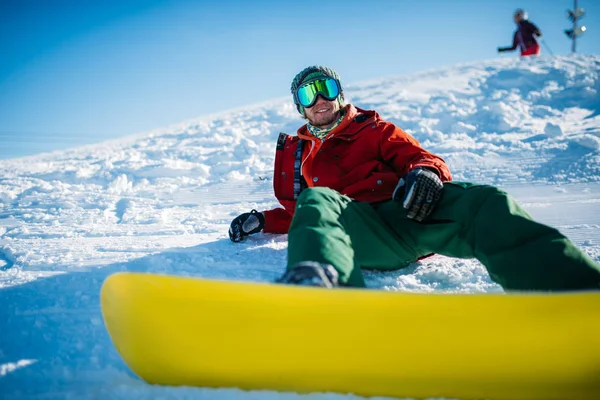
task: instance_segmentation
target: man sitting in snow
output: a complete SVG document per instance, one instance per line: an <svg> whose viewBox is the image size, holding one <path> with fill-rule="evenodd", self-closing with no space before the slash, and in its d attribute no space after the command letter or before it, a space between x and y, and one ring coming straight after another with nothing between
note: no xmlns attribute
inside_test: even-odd
<svg viewBox="0 0 600 400"><path fill-rule="evenodd" d="M542 35L540 30L532 23L528 19L527 13L522 9L517 9L512 17L517 25L517 29L514 34L512 47L498 47L498 51L499 53L516 50L519 46L522 56L540 55L540 47L535 37L541 37Z"/></svg>
<svg viewBox="0 0 600 400"><path fill-rule="evenodd" d="M276 148L274 179L274 194L284 207L260 212L254 210L234 218L229 229L230 240L238 242L248 235L263 231L267 233L289 233L287 272L277 281L283 283L329 287L342 286L365 287L360 267L384 270L402 268L432 253L461 258L476 258L486 267L492 279L506 290L567 290L600 288L600 267L557 230L534 221L508 194L492 186L451 181L451 174L443 159L423 149L415 139L393 124L385 121L374 111L363 110L345 102L339 76L333 69L322 66L311 66L300 72L293 80L291 90L297 110L309 122L298 130L296 136L280 134Z"/></svg>

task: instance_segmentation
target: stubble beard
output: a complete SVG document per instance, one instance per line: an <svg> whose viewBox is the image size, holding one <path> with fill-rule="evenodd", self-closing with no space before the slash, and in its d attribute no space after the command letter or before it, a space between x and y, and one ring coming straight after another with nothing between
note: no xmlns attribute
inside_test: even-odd
<svg viewBox="0 0 600 400"><path fill-rule="evenodd" d="M307 117L308 120L311 126L321 129L328 128L336 122L340 115L340 110L339 110L327 115L323 115L319 114L315 116L316 118Z"/></svg>

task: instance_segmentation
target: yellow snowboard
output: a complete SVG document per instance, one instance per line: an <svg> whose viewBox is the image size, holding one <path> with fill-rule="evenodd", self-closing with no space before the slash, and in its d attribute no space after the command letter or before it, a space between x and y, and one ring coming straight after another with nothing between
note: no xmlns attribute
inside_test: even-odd
<svg viewBox="0 0 600 400"><path fill-rule="evenodd" d="M600 291L563 294L408 294L362 289L328 289L260 283L220 281L137 273L118 273L109 277L102 286L101 301L106 327L119 353L136 374L153 384L276 390L280 391L353 393L359 395L421 398L434 397L469 399L534 399L553 400L600 399Z"/></svg>

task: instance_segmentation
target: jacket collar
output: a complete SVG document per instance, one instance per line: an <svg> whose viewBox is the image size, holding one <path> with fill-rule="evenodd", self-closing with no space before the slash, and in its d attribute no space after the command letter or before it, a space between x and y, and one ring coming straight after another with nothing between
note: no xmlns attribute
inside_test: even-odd
<svg viewBox="0 0 600 400"><path fill-rule="evenodd" d="M376 111L360 109L351 104L345 106L346 113L343 119L338 126L331 131L326 137L326 139L333 137L344 137L355 134L367 124L379 121L380 118ZM307 126L306 124L298 129L297 134L298 137L305 140L309 140L313 141L317 139L309 133Z"/></svg>

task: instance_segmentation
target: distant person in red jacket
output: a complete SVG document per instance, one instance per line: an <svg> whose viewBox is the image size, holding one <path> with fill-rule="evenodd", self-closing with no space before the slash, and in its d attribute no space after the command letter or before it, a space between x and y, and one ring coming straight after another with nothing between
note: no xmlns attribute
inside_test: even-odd
<svg viewBox="0 0 600 400"><path fill-rule="evenodd" d="M498 47L498 52L500 53L509 51L513 51L519 48L522 56L540 55L540 47L536 39L542 36L542 34L538 27L528 20L528 16L526 11L522 9L517 9L514 14L513 18L517 25L517 29L514 34L512 47Z"/></svg>
<svg viewBox="0 0 600 400"><path fill-rule="evenodd" d="M451 174L444 160L422 148L417 140L373 111L361 109L345 102L340 78L336 72L324 66L312 66L304 69L293 80L291 90L296 108L307 121L294 136L281 133L276 145L273 185L275 196L283 207L261 212L254 210L237 216L230 225L229 236L233 242L241 242L247 235L259 233L288 233L288 251L287 270L277 282L327 287L344 286L365 287L361 268L388 270L403 268L432 253L461 258L477 258L487 269L492 279L508 290L555 290L600 289L600 267L556 229L536 222L506 193L493 186L451 181Z"/></svg>

